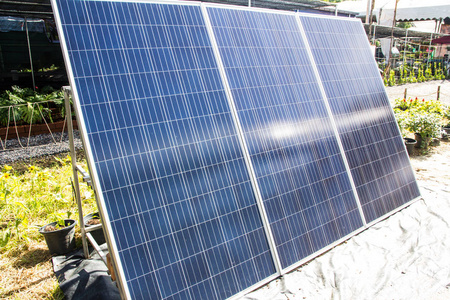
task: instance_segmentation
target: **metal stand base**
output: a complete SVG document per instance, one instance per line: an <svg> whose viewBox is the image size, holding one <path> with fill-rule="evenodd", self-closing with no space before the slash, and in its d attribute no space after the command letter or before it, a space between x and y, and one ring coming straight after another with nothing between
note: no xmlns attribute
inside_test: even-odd
<svg viewBox="0 0 450 300"><path fill-rule="evenodd" d="M92 186L90 175L81 166L77 165L76 153L75 149L73 133L72 115L70 102L71 90L70 86L64 86L63 89L65 104L68 134L69 136L69 145L71 156L74 190L79 213L79 223L81 231L83 249L84 255L86 259L90 258L88 246L88 240L99 255L104 263L107 265L106 254L102 251L90 232L102 227L102 224L95 225L88 228L85 227L80 192L78 174L79 172L83 178L83 182L85 182L94 189L93 184ZM96 198L95 189L94 194Z"/></svg>

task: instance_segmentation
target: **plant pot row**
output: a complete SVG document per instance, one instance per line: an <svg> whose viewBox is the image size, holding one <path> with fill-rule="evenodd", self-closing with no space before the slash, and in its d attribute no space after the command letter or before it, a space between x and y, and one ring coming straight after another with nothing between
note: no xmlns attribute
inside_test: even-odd
<svg viewBox="0 0 450 300"><path fill-rule="evenodd" d="M405 145L408 153L410 156L412 153L414 148L422 148L427 149L430 144L430 142L433 146L437 146L441 143L439 139L433 139L430 137L423 137L419 134L415 132L415 139L409 138L404 138ZM443 130L447 133L445 134L450 135L450 128L446 128L444 126Z"/></svg>

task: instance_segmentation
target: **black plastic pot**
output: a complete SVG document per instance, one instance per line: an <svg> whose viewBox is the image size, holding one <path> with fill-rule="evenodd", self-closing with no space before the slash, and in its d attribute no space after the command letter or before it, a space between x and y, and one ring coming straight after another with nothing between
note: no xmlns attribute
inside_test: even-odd
<svg viewBox="0 0 450 300"><path fill-rule="evenodd" d="M439 146L440 144L440 139L436 138L432 138L431 141L431 145L434 146Z"/></svg>
<svg viewBox="0 0 450 300"><path fill-rule="evenodd" d="M43 234L49 250L52 255L61 255L69 252L75 249L75 239L74 237L76 221L71 219L64 220L66 227L53 231L45 231L46 226L56 226L57 222L50 223L44 226L39 229L39 233Z"/></svg>
<svg viewBox="0 0 450 300"><path fill-rule="evenodd" d="M414 146L417 148L422 148L427 149L429 144L431 140L431 138L429 137L425 137L425 138L420 135L421 134L415 133L415 139L417 140L417 144Z"/></svg>
<svg viewBox="0 0 450 300"><path fill-rule="evenodd" d="M413 149L414 147L417 143L418 142L414 139L408 138L404 138L405 143L408 154L409 155L411 155L413 153Z"/></svg>
<svg viewBox="0 0 450 300"><path fill-rule="evenodd" d="M90 231L90 233L98 245L104 244L106 241L102 227L97 229L92 231ZM95 225L91 225L87 224L91 219L100 219L99 213L98 212L94 212L96 213L93 213L86 215L83 219L85 227L88 228Z"/></svg>
<svg viewBox="0 0 450 300"><path fill-rule="evenodd" d="M450 135L450 127L444 127L442 129L447 133L445 134Z"/></svg>

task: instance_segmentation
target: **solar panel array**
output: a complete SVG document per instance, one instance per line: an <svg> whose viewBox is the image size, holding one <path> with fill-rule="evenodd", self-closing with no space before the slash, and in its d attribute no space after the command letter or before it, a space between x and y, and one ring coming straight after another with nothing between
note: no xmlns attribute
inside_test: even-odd
<svg viewBox="0 0 450 300"><path fill-rule="evenodd" d="M349 236L360 228L418 197L419 193L405 150L361 26L357 21L187 2L104 1L53 0L77 112L109 245L118 273L118 281L123 298L144 299L222 299L241 294L284 273L301 262Z"/></svg>

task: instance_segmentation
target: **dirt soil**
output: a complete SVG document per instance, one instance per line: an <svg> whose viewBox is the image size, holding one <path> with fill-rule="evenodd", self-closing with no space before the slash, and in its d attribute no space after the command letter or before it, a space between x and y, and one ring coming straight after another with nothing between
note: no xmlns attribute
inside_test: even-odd
<svg viewBox="0 0 450 300"><path fill-rule="evenodd" d="M450 183L450 141L441 141L440 145L435 147L431 147L428 153L424 155L419 156L415 156L409 157L416 176L416 179L422 181L433 181L433 182L448 186Z"/></svg>
<svg viewBox="0 0 450 300"><path fill-rule="evenodd" d="M447 104L450 104L450 80L445 80L441 81L431 81L420 83L415 83L396 86L390 87L386 87L387 94L392 103L397 98L404 99L404 94L406 88L407 94L406 98L414 98L416 97L420 99L431 100L437 99L437 93L439 85L440 87L440 101Z"/></svg>

